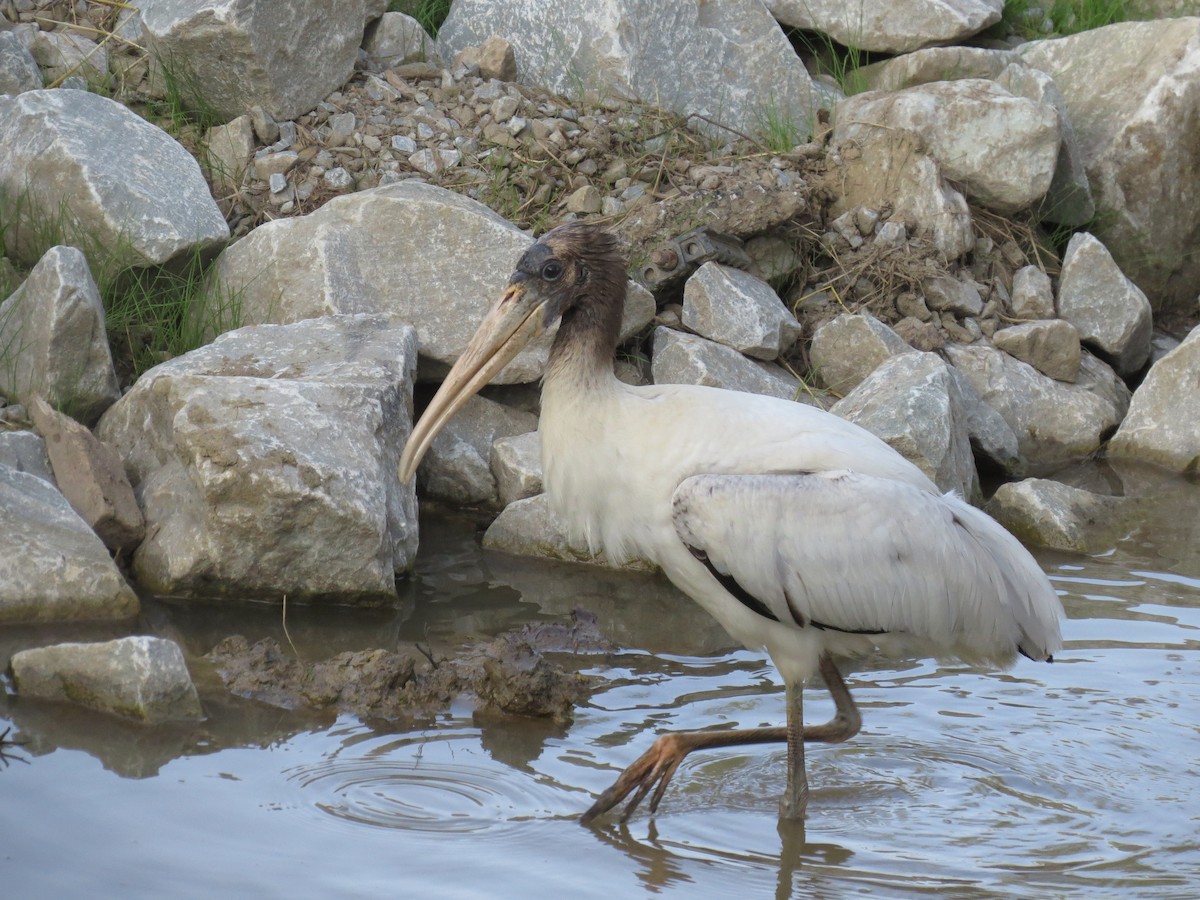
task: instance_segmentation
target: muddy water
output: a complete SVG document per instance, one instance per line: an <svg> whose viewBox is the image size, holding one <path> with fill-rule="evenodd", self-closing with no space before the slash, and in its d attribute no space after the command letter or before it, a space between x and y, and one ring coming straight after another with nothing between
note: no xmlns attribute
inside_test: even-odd
<svg viewBox="0 0 1200 900"><path fill-rule="evenodd" d="M144 627L184 643L210 717L202 726L146 729L71 710L0 699L0 731L11 724L26 743L0 771L0 881L7 897L162 896L416 897L841 896L873 892L886 896L1197 896L1200 876L1200 488L1177 484L1091 556L1041 555L1068 608L1067 649L1053 666L1023 662L1006 674L926 661L868 667L847 679L864 710L865 731L848 745L810 749L811 808L805 828L780 824L775 811L784 780L783 748L734 749L697 756L683 765L658 815L585 830L575 818L661 730L775 724L783 719L782 687L762 655L734 648L701 614L654 581L544 565L483 553L462 521L426 522L419 572L396 612L289 610L287 630L300 653L318 658L343 650L418 641L436 647L532 621L561 621L577 604L593 610L621 650L576 661L605 682L570 725L475 715L464 700L434 719L403 724L284 711L227 696L198 657L228 633L285 640L277 609L149 606ZM49 635L11 628L0 634L0 658ZM815 689L806 702L812 720L828 714L832 705ZM110 637L95 628L53 633L53 639Z"/></svg>

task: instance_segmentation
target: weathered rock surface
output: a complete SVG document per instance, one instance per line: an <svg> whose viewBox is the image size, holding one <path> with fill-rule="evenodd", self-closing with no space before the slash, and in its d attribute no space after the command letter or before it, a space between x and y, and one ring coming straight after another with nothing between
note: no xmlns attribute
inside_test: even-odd
<svg viewBox="0 0 1200 900"><path fill-rule="evenodd" d="M1128 414L1107 447L1109 454L1114 457L1146 460L1175 471L1193 474L1200 471L1200 327L1196 327L1179 346L1155 363L1133 396Z"/></svg>
<svg viewBox="0 0 1200 900"><path fill-rule="evenodd" d="M31 419L45 441L57 486L76 511L114 553L131 553L144 537L144 522L120 458L112 448L98 440L87 428L55 410L38 397L30 406Z"/></svg>
<svg viewBox="0 0 1200 900"><path fill-rule="evenodd" d="M1104 496L1054 481L1032 478L1023 481L1001 485L985 508L995 518L1024 542L1060 550L1079 552L1100 549L1101 545L1090 540L1114 515L1122 504L1118 498Z"/></svg>
<svg viewBox="0 0 1200 900"><path fill-rule="evenodd" d="M653 341L652 376L656 384L699 384L804 401L809 399L799 380L780 366L749 359L729 346L660 326L655 329Z"/></svg>
<svg viewBox="0 0 1200 900"><path fill-rule="evenodd" d="M540 434L535 431L498 439L492 444L491 469L496 482L498 498L503 507L517 500L537 495L543 491Z"/></svg>
<svg viewBox="0 0 1200 900"><path fill-rule="evenodd" d="M731 347L754 359L773 360L793 345L800 335L800 327L773 289L763 281L745 272L713 262L706 262L684 284L682 322L688 328L705 337Z"/></svg>
<svg viewBox="0 0 1200 900"><path fill-rule="evenodd" d="M1129 375L1140 370L1149 358L1152 328L1152 311L1145 294L1123 274L1104 245L1091 234L1080 232L1071 238L1063 259L1057 300L1058 314L1077 328L1081 340L1110 360L1119 374Z"/></svg>
<svg viewBox="0 0 1200 900"><path fill-rule="evenodd" d="M895 2L891 0L862 0L856 3L847 3L836 0L766 0L767 7L779 21L794 28L819 31L841 44L865 50L893 53L904 53L932 44L950 42L975 35L1000 20L1003 4L1002 0L936 0L932 2Z"/></svg>
<svg viewBox="0 0 1200 900"><path fill-rule="evenodd" d="M293 0L287 4L259 3L248 0L156 0L139 4L146 42L154 58L176 83L183 98L201 109L212 110L228 121L259 104L277 119L288 120L308 111L345 82L353 70L367 18L377 5L371 0L346 0L332 5L321 0Z"/></svg>
<svg viewBox="0 0 1200 900"><path fill-rule="evenodd" d="M887 359L850 393L832 408L832 412L871 431L916 465L943 491L953 490L970 500L979 495L978 478L970 445L966 413L956 401L958 393L950 367L934 353L909 352Z"/></svg>
<svg viewBox="0 0 1200 900"><path fill-rule="evenodd" d="M31 473L54 486L55 482L45 442L41 436L32 431L0 431L0 464L20 472Z"/></svg>
<svg viewBox="0 0 1200 900"><path fill-rule="evenodd" d="M1037 266L1028 265L1021 268L1014 273L1011 294L1011 307L1014 316L1021 319L1055 319L1054 299L1050 277Z"/></svg>
<svg viewBox="0 0 1200 900"><path fill-rule="evenodd" d="M1093 229L1122 269L1148 296L1155 310L1195 311L1196 284L1200 282L1200 256L1193 251L1200 239L1200 141L1197 137L1200 105L1200 17L1116 24L1059 39L1030 42L1018 50L1025 61L1051 75L1066 102L1098 207L1106 212Z"/></svg>
<svg viewBox="0 0 1200 900"><path fill-rule="evenodd" d="M1100 448L1106 436L1120 423L1128 408L1130 392L1109 367L1089 354L1083 354L1077 381L1072 384L1052 379L995 347L977 343L969 346L950 344L945 349L950 362L966 376L984 402L1001 414L1017 436L1021 453L1033 471L1045 470L1088 456Z"/></svg>
<svg viewBox="0 0 1200 900"><path fill-rule="evenodd" d="M870 92L849 97L837 105L833 140L871 140L880 131L904 130L921 137L946 178L961 186L963 192L982 204L1009 213L1026 208L1049 190L1061 139L1057 113L1049 105L1014 96L994 82L976 78L923 84L892 93Z"/></svg>
<svg viewBox="0 0 1200 900"><path fill-rule="evenodd" d="M402 12L386 12L378 19L368 25L363 39L362 48L371 64L383 69L414 62L442 62L436 42L425 31L417 20Z"/></svg>
<svg viewBox="0 0 1200 900"><path fill-rule="evenodd" d="M13 655L11 664L18 693L23 698L72 702L94 709L151 723L173 720L201 718L203 714L197 692L189 674L181 649L172 641L156 637L136 636L100 643L67 643L21 651Z"/></svg>
<svg viewBox="0 0 1200 900"><path fill-rule="evenodd" d="M537 417L530 413L508 407L483 397L473 396L460 410L433 442L418 471L418 482L424 495L461 505L494 505L499 502L498 485L491 466L493 446L497 440L529 432L537 427Z"/></svg>
<svg viewBox="0 0 1200 900"><path fill-rule="evenodd" d="M1081 356L1080 336L1073 325L1060 319L1054 319L1022 323L995 331L993 341L996 347L1029 364L1044 374L1061 381L1074 382L1077 378Z"/></svg>
<svg viewBox="0 0 1200 900"><path fill-rule="evenodd" d="M416 357L416 336L408 325L364 315L315 319L287 326L256 326L228 333L210 345L152 369L103 417L96 434L121 452L146 518L147 536L132 559L139 584L163 594L221 598L262 597L307 602L325 599L373 604L394 600L394 574L409 567L418 544L413 487L398 483L397 460L411 429L412 375Z"/></svg>
<svg viewBox="0 0 1200 900"><path fill-rule="evenodd" d="M215 262L211 278L220 291L238 295L244 321L286 323L336 313L381 313L411 323L418 333L422 360L421 379L440 379L459 356L491 303L498 297L516 263L532 239L484 205L444 189L410 180L334 199L312 215L266 223L226 250ZM494 380L498 383L528 382L540 378L556 328L552 329L515 358ZM653 299L644 288L631 287L624 330L637 331L653 314Z"/></svg>
<svg viewBox="0 0 1200 900"><path fill-rule="evenodd" d="M12 98L0 97L0 194L15 212L5 239L8 252L31 264L45 251L46 222L55 222L71 243L82 248L92 265L112 270L118 266L162 264L182 254L227 241L230 233L194 158L170 136L117 102L85 91L58 89L29 91Z"/></svg>
<svg viewBox="0 0 1200 900"><path fill-rule="evenodd" d="M843 313L820 327L813 336L810 351L812 367L822 385L844 396L855 388L886 360L897 355L914 352L912 347L889 327L868 313L853 314Z"/></svg>
<svg viewBox="0 0 1200 900"><path fill-rule="evenodd" d="M100 540L53 485L35 475L0 465L0 623L41 622L87 619L126 619L137 615L139 602Z"/></svg>
<svg viewBox="0 0 1200 900"><path fill-rule="evenodd" d="M73 247L59 246L49 249L32 270L24 283L0 305L0 392L27 405L36 396L66 410L86 424L93 424L120 395L105 327L105 310L83 253Z"/></svg>
<svg viewBox="0 0 1200 900"><path fill-rule="evenodd" d="M685 115L698 114L744 132L764 129L768 117L800 123L808 121L817 106L810 77L781 30L758 0L730 0L720 3L663 3L656 0L578 0L549 4L535 0L457 0L437 36L449 55L497 35L510 42L515 52L519 80L571 96L586 91L652 100L659 106ZM711 128L701 119L697 127Z"/></svg>
<svg viewBox="0 0 1200 900"><path fill-rule="evenodd" d="M37 63L30 52L16 35L8 31L0 31L0 94L14 95L26 91L40 89L43 85L43 78Z"/></svg>
<svg viewBox="0 0 1200 900"><path fill-rule="evenodd" d="M546 493L511 502L487 529L483 539L483 546L488 549L514 554L638 571L652 571L656 569L648 560L634 559L620 566L613 566L604 553L593 554L585 544L572 539L561 519L552 507Z"/></svg>
<svg viewBox="0 0 1200 900"><path fill-rule="evenodd" d="M892 208L891 221L904 224L910 236L929 241L949 260L957 259L973 247L975 240L969 209L965 197L946 182L937 163L924 151L922 139L904 131L875 129L836 148L832 156L837 165L837 195L830 211L835 216L862 206L878 209Z"/></svg>

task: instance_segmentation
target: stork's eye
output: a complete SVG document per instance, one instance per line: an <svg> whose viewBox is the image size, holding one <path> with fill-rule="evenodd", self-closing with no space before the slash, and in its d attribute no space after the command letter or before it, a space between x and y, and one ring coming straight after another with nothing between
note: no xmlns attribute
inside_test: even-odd
<svg viewBox="0 0 1200 900"><path fill-rule="evenodd" d="M541 277L547 281L556 281L563 275L564 269L563 265L556 260L550 260L541 267Z"/></svg>

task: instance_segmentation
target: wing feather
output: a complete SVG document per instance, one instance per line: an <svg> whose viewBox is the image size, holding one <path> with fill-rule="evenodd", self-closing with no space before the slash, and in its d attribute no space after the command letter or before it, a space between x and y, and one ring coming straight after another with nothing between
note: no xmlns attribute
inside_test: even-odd
<svg viewBox="0 0 1200 900"><path fill-rule="evenodd" d="M674 493L673 519L677 534L693 552L763 605L778 621L853 633L911 635L961 655L1005 660L1018 650L1042 660L1058 649L1061 604L1045 576L1024 548L991 518L952 495L942 496L905 482L842 470L810 473L754 475L698 475L684 480Z"/></svg>

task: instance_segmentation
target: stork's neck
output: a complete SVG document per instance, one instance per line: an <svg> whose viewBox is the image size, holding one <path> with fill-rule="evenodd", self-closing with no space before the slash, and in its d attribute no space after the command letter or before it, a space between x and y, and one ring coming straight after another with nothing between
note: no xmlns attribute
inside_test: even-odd
<svg viewBox="0 0 1200 900"><path fill-rule="evenodd" d="M587 291L564 314L552 347L544 381L546 390L568 390L581 395L591 391L608 387L616 380L613 370L626 293L625 273L623 267L603 266L592 271Z"/></svg>

